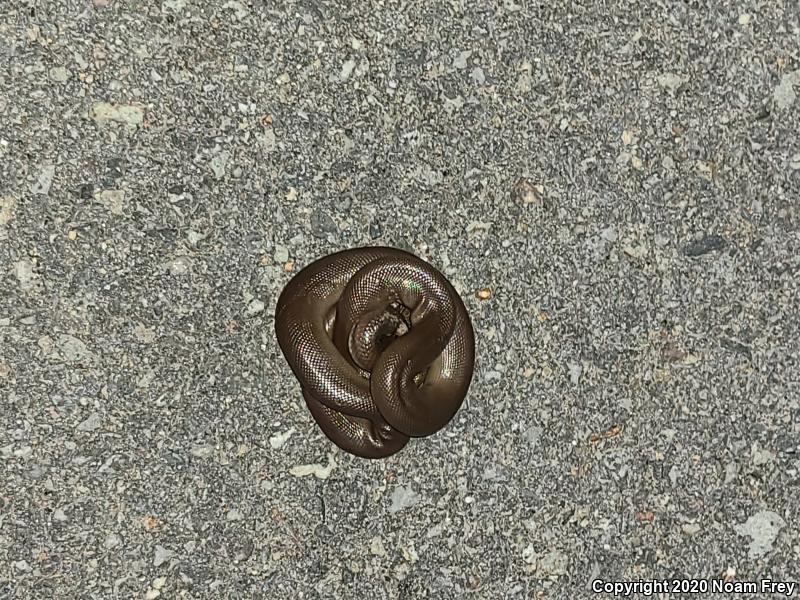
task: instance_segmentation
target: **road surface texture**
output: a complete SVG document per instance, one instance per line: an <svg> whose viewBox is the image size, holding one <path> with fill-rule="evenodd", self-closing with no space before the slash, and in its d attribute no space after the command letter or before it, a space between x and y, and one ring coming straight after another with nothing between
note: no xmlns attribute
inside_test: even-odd
<svg viewBox="0 0 800 600"><path fill-rule="evenodd" d="M385 2L228 0L19 0L0 7L0 523L0 595L4 598L590 598L597 583L689 578L752 582L800 579L800 200L800 15L791 0L728 3L599 1ZM293 273L326 253L365 244L409 248L441 269L463 295L476 330L477 366L468 399L447 429L384 461L360 460L335 450L314 423L274 337L274 302Z"/></svg>

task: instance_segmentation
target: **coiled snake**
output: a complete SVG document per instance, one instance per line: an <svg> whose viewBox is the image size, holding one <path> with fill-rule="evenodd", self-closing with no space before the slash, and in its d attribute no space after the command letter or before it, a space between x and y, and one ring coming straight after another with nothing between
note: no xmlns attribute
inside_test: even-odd
<svg viewBox="0 0 800 600"><path fill-rule="evenodd" d="M365 458L382 458L403 449L410 437L429 436L443 427L456 413L469 389L474 363L474 332L464 305L456 291L440 272L413 254L387 247L366 247L342 251L319 259L301 270L285 287L276 305L275 324L278 342L301 387L308 408L323 432L343 450Z"/></svg>

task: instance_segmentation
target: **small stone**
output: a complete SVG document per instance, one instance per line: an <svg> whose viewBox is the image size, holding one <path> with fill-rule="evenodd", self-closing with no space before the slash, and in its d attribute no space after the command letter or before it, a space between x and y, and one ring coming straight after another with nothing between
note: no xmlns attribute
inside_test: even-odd
<svg viewBox="0 0 800 600"><path fill-rule="evenodd" d="M216 179L221 179L225 174L227 164L231 156L230 152L226 151L221 151L210 160L210 166Z"/></svg>
<svg viewBox="0 0 800 600"><path fill-rule="evenodd" d="M38 194L47 195L51 188L55 173L55 165L45 165L41 167L37 180L29 187L33 194Z"/></svg>
<svg viewBox="0 0 800 600"><path fill-rule="evenodd" d="M288 248L282 245L276 244L273 257L276 263L285 263L289 258L289 252Z"/></svg>
<svg viewBox="0 0 800 600"><path fill-rule="evenodd" d="M727 246L727 241L723 237L716 235L708 235L698 241L692 242L686 245L684 249L684 255L691 257L696 257L715 251L720 250Z"/></svg>
<svg viewBox="0 0 800 600"><path fill-rule="evenodd" d="M30 445L26 445L18 448L14 450L13 455L17 458L23 459L23 460L27 459L31 457L33 453L33 449Z"/></svg>
<svg viewBox="0 0 800 600"><path fill-rule="evenodd" d="M741 14L738 18L738 23L743 26L750 24L751 20L751 15L744 13L746 14Z"/></svg>
<svg viewBox="0 0 800 600"><path fill-rule="evenodd" d="M73 241L77 239L77 231L75 230L69 230L67 236L70 241Z"/></svg>
<svg viewBox="0 0 800 600"><path fill-rule="evenodd" d="M328 465L324 466L319 463L316 463L296 466L290 469L289 473L294 476L299 477L313 475L320 479L327 479L330 475L336 465L335 460L335 454L331 453L328 457Z"/></svg>
<svg viewBox="0 0 800 600"><path fill-rule="evenodd" d="M568 371L570 382L574 385L578 385L582 374L583 369L581 364L577 363L570 363L568 366Z"/></svg>
<svg viewBox="0 0 800 600"><path fill-rule="evenodd" d="M89 432L97 430L102 424L102 416L98 413L95 412L77 426L77 431Z"/></svg>
<svg viewBox="0 0 800 600"><path fill-rule="evenodd" d="M467 61L473 52L469 50L465 50L460 52L458 56L453 60L453 67L459 69L463 69L467 67Z"/></svg>
<svg viewBox="0 0 800 600"><path fill-rule="evenodd" d="M181 276L186 274L190 271L192 262L190 257L186 256L180 256L167 263L166 267L170 274L176 276Z"/></svg>
<svg viewBox="0 0 800 600"><path fill-rule="evenodd" d="M156 378L156 373L154 369L150 368L146 368L142 376L137 379L136 386L139 389L143 390L147 389Z"/></svg>
<svg viewBox="0 0 800 600"><path fill-rule="evenodd" d="M319 238L326 238L329 233L334 233L338 232L338 227L330 215L326 212L320 209L316 209L312 212L310 221L312 234Z"/></svg>
<svg viewBox="0 0 800 600"><path fill-rule="evenodd" d="M400 549L401 549L401 553L404 559L405 560L410 563L416 563L419 559L419 555L414 547L413 541L408 545L402 545Z"/></svg>
<svg viewBox="0 0 800 600"><path fill-rule="evenodd" d="M534 544L530 544L524 548L522 552L522 558L524 562L530 565L533 565L537 562L538 556L533 545Z"/></svg>
<svg viewBox="0 0 800 600"><path fill-rule="evenodd" d="M154 516L150 515L147 515L140 520L142 524L146 530L151 531L156 528L159 524L158 520Z"/></svg>
<svg viewBox="0 0 800 600"><path fill-rule="evenodd" d="M757 442L753 442L751 449L751 458L755 466L760 466L772 463L775 459L775 455L769 450L761 448Z"/></svg>
<svg viewBox="0 0 800 600"><path fill-rule="evenodd" d="M151 343L156 339L156 335L153 329L146 327L143 323L138 323L133 330L134 337L139 341L147 344Z"/></svg>
<svg viewBox="0 0 800 600"><path fill-rule="evenodd" d="M55 344L54 340L49 336L46 335L41 337L37 340L37 344L41 350L44 355L48 355L54 350Z"/></svg>
<svg viewBox="0 0 800 600"><path fill-rule="evenodd" d="M83 341L69 334L61 334L56 341L56 346L60 354L65 361L72 363L93 361L94 356Z"/></svg>
<svg viewBox="0 0 800 600"><path fill-rule="evenodd" d="M400 563L395 566L392 570L393 575L396 580L401 581L406 579L410 573L411 569L409 565L405 563Z"/></svg>
<svg viewBox="0 0 800 600"><path fill-rule="evenodd" d="M196 246L202 240L206 239L207 235L202 233L191 230L187 230L187 240L192 246Z"/></svg>
<svg viewBox="0 0 800 600"><path fill-rule="evenodd" d="M230 522L235 521L240 521L245 517L238 509L232 509L227 512L226 516L226 520Z"/></svg>
<svg viewBox="0 0 800 600"><path fill-rule="evenodd" d="M7 225L14 217L14 208L16 204L16 199L10 196L0 197L0 227Z"/></svg>
<svg viewBox="0 0 800 600"><path fill-rule="evenodd" d="M647 255L648 251L647 246L643 245L634 246L630 244L626 244L623 248L624 253L629 256L635 258L642 258Z"/></svg>
<svg viewBox="0 0 800 600"><path fill-rule="evenodd" d="M725 475L724 484L727 485L734 482L736 480L738 472L738 465L734 462L729 462L725 469Z"/></svg>
<svg viewBox="0 0 800 600"><path fill-rule="evenodd" d="M386 549L380 536L374 536L370 541L370 552L374 555L384 557L387 555Z"/></svg>
<svg viewBox="0 0 800 600"><path fill-rule="evenodd" d="M488 222L476 221L472 221L468 223L465 229L467 234L472 234L483 233L487 232L491 229L492 223Z"/></svg>
<svg viewBox="0 0 800 600"><path fill-rule="evenodd" d="M734 526L734 530L740 535L750 537L752 540L749 545L749 558L754 559L765 556L772 549L772 545L780 532L786 524L779 514L765 509L748 518L746 522L742 524Z"/></svg>
<svg viewBox="0 0 800 600"><path fill-rule="evenodd" d="M20 561L15 561L11 563L13 568L19 571L26 572L31 571L31 567L29 563L25 560L18 560Z"/></svg>
<svg viewBox="0 0 800 600"><path fill-rule="evenodd" d="M544 189L541 185L537 185L528 179L524 178L519 178L512 189L512 199L516 202L521 202L526 205L542 201Z"/></svg>
<svg viewBox="0 0 800 600"><path fill-rule="evenodd" d="M527 443L531 444L532 446L536 446L539 442L544 431L543 427L535 426L531 426L524 432L523 436Z"/></svg>
<svg viewBox="0 0 800 600"><path fill-rule="evenodd" d="M232 545L234 562L240 563L250 558L255 550L255 546L252 540L247 538L239 538Z"/></svg>
<svg viewBox="0 0 800 600"><path fill-rule="evenodd" d="M265 307L265 303L262 301L254 299L255 300L251 300L247 307L246 312L246 316L251 317L259 314L264 311Z"/></svg>
<svg viewBox="0 0 800 600"><path fill-rule="evenodd" d="M541 557L538 564L538 570L541 574L548 575L566 575L569 564L569 560L566 554L558 551L552 551Z"/></svg>
<svg viewBox="0 0 800 600"><path fill-rule="evenodd" d="M395 513L414 506L420 502L422 499L411 487L397 486L394 490L391 497L391 504L389 508L389 513Z"/></svg>
<svg viewBox="0 0 800 600"><path fill-rule="evenodd" d="M774 88L773 95L774 102L778 108L784 110L790 108L796 100L796 92L793 90L795 85L800 86L800 70L788 73L782 75L780 83Z"/></svg>
<svg viewBox="0 0 800 600"><path fill-rule="evenodd" d="M668 473L668 476L673 486L676 485L682 474L679 467L677 465L673 465Z"/></svg>
<svg viewBox="0 0 800 600"><path fill-rule="evenodd" d="M691 536L697 533L701 530L701 525L694 523L684 524L680 527L684 533Z"/></svg>
<svg viewBox="0 0 800 600"><path fill-rule="evenodd" d="M111 122L115 122L124 124L131 128L135 128L142 125L144 121L144 111L143 107L136 105L115 104L103 102L93 104L89 112L89 117L99 124L104 125Z"/></svg>
<svg viewBox="0 0 800 600"><path fill-rule="evenodd" d="M298 197L298 193L295 187L289 187L287 191L285 196L286 200L291 201L296 201Z"/></svg>
<svg viewBox="0 0 800 600"><path fill-rule="evenodd" d="M277 150L278 145L277 141L277 137L272 127L268 127L261 133L257 137L264 151L269 153Z"/></svg>
<svg viewBox="0 0 800 600"><path fill-rule="evenodd" d="M124 206L125 194L123 190L116 190L110 189L99 192L97 199L103 206L113 214L118 215L124 215Z"/></svg>
<svg viewBox="0 0 800 600"><path fill-rule="evenodd" d="M160 596L161 594L160 590L152 588L149 588L145 595L145 599L148 600L154 600Z"/></svg>
<svg viewBox="0 0 800 600"><path fill-rule="evenodd" d="M35 282L38 276L34 271L34 264L29 260L23 259L18 261L14 265L14 274L19 284L20 289L24 291L30 290L35 286Z"/></svg>
<svg viewBox="0 0 800 600"><path fill-rule="evenodd" d="M471 72L470 77L475 84L479 85L483 85L485 82L485 76L484 72L481 67L477 67Z"/></svg>
<svg viewBox="0 0 800 600"><path fill-rule="evenodd" d="M161 546L157 544L154 555L153 564L156 567L158 567L169 560L174 556L174 552Z"/></svg>
<svg viewBox="0 0 800 600"><path fill-rule="evenodd" d="M618 237L618 232L614 226L609 226L601 231L600 236L605 240L612 243L617 241Z"/></svg>
<svg viewBox="0 0 800 600"><path fill-rule="evenodd" d="M190 453L194 456L200 458L207 458L213 455L214 451L214 447L210 445L206 444L196 444L191 447Z"/></svg>
<svg viewBox="0 0 800 600"><path fill-rule="evenodd" d="M344 62L341 68L339 75L339 80L342 82L346 82L350 77L356 65L356 61L351 59Z"/></svg>
<svg viewBox="0 0 800 600"><path fill-rule="evenodd" d="M714 163L706 161L699 160L695 162L695 167L699 176L708 181L711 182L714 180L715 167Z"/></svg>
<svg viewBox="0 0 800 600"><path fill-rule="evenodd" d="M657 78L658 84L669 91L674 95L678 92L683 85L688 81L688 78L674 73L666 73L661 75Z"/></svg>
<svg viewBox="0 0 800 600"><path fill-rule="evenodd" d="M111 533L106 536L104 543L104 547L107 549L111 549L119 546L122 542L120 536L114 533Z"/></svg>
<svg viewBox="0 0 800 600"><path fill-rule="evenodd" d="M670 156L666 155L662 158L662 159L661 163L663 168L667 170L671 170L674 169L675 165L674 161Z"/></svg>
<svg viewBox="0 0 800 600"><path fill-rule="evenodd" d="M49 72L50 78L53 82L60 83L64 83L68 80L70 76L70 72L64 67L52 67Z"/></svg>
<svg viewBox="0 0 800 600"><path fill-rule="evenodd" d="M515 90L518 94L522 95L526 94L532 90L532 85L533 81L530 72L524 71L519 77L515 85Z"/></svg>
<svg viewBox="0 0 800 600"><path fill-rule="evenodd" d="M126 160L120 157L116 156L111 158L106 162L107 169L107 176L112 179L116 180L123 177L126 166Z"/></svg>
<svg viewBox="0 0 800 600"><path fill-rule="evenodd" d="M476 293L476 297L480 300L489 300L492 296L492 292L490 288L487 287L479 289Z"/></svg>
<svg viewBox="0 0 800 600"><path fill-rule="evenodd" d="M295 432L295 428L291 428L285 432L281 433L277 433L269 438L269 442L270 446L274 449L278 449L282 447Z"/></svg>
<svg viewBox="0 0 800 600"><path fill-rule="evenodd" d="M622 134L622 138L623 144L628 145L632 144L635 140L635 136L634 136L633 132L632 132L628 130L624 130Z"/></svg>
<svg viewBox="0 0 800 600"><path fill-rule="evenodd" d="M182 12L185 8L188 0L164 0L162 6L162 10L170 10L174 12L178 13Z"/></svg>
<svg viewBox="0 0 800 600"><path fill-rule="evenodd" d="M30 470L26 472L26 476L32 480L37 481L41 479L45 475L47 471L47 467L40 465L34 465Z"/></svg>
<svg viewBox="0 0 800 600"><path fill-rule="evenodd" d="M167 579L167 578L162 576L157 578L152 581L151 586L154 589L159 590L163 588L166 583Z"/></svg>
<svg viewBox="0 0 800 600"><path fill-rule="evenodd" d="M380 223L376 221L372 221L369 226L369 232L370 238L374 240L380 238L382 234L382 229Z"/></svg>
<svg viewBox="0 0 800 600"><path fill-rule="evenodd" d="M673 342L671 342L666 344L662 350L661 357L664 362L678 362L683 360L688 354L680 346Z"/></svg>
<svg viewBox="0 0 800 600"><path fill-rule="evenodd" d="M60 508L56 508L53 512L53 519L56 521L61 522L65 522L69 519L68 518L65 512Z"/></svg>

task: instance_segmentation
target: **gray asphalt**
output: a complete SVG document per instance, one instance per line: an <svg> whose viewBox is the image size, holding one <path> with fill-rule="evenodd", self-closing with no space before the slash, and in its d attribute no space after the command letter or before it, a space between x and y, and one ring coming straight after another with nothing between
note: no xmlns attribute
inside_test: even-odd
<svg viewBox="0 0 800 600"><path fill-rule="evenodd" d="M597 583L720 578L730 583L800 580L800 299L800 15L794 2L452 2L228 1L20 0L0 9L0 598L590 598ZM290 275L322 255L360 245L390 245L412 250L442 270L462 294L476 327L477 365L468 399L447 429L384 461L364 461L337 451L315 426L273 335L274 304ZM729 597L786 597L762 592Z"/></svg>

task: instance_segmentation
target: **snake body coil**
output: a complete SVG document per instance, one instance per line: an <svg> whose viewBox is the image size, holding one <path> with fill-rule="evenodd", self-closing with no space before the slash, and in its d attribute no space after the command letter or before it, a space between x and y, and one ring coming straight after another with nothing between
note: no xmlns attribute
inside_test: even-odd
<svg viewBox="0 0 800 600"><path fill-rule="evenodd" d="M400 450L410 438L431 435L443 427L455 415L469 388L474 364L474 334L466 309L458 294L439 271L412 254L392 248L368 247L342 251L319 259L301 270L287 285L278 300L275 317L277 340L288 362L301 385L306 404L324 433L341 448L360 457L377 458L388 456Z"/></svg>

